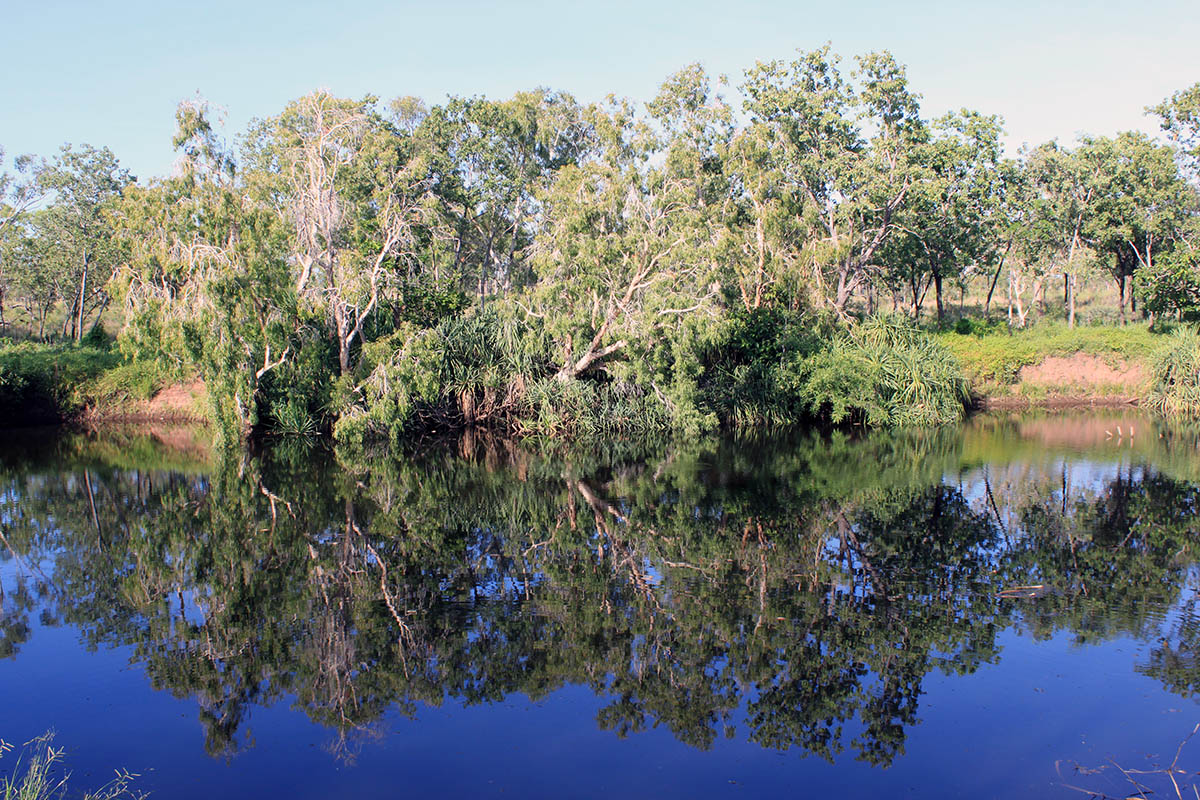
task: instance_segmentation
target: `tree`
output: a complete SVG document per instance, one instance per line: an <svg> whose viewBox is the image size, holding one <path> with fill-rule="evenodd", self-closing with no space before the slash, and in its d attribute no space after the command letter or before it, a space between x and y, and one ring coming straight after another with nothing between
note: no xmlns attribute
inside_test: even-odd
<svg viewBox="0 0 1200 800"><path fill-rule="evenodd" d="M1180 158L1188 171L1193 181L1200 181L1200 81L1192 86L1177 92L1156 106L1150 107L1147 111L1159 116L1161 128L1175 147Z"/></svg>
<svg viewBox="0 0 1200 800"><path fill-rule="evenodd" d="M886 52L858 57L860 86L854 87L844 79L828 46L802 54L789 64L779 61L760 64L748 72L743 88L751 121L771 126L778 149L777 157L795 195L803 200L800 216L806 229L805 245L819 296L844 318L850 297L880 271L874 257L891 230L896 216L918 172L912 158L914 148L924 140L926 130L918 117L917 97L909 91L904 69Z"/></svg>
<svg viewBox="0 0 1200 800"><path fill-rule="evenodd" d="M943 285L946 280L960 277L968 268L991 262L1001 236L996 224L1000 199L1000 119L965 110L940 117L933 125L930 139L918 147L913 158L924 170L916 180L895 223L896 232L885 245L881 260L888 263L893 276L905 278L910 291L912 315L917 318L926 289L933 284L939 322L944 318Z"/></svg>
<svg viewBox="0 0 1200 800"><path fill-rule="evenodd" d="M283 206L294 227L290 254L298 269L294 289L303 304L327 317L342 376L350 373L354 364L354 349L361 339L365 326L403 270L400 265L413 256L417 224L424 212L429 181L412 149L412 137L387 123L375 110L373 97L358 101L340 99L320 90L291 103L279 116L258 124L249 139L250 181L270 186L268 193Z"/></svg>
<svg viewBox="0 0 1200 800"><path fill-rule="evenodd" d="M1113 139L1103 137L1086 140L1081 151L1082 157L1095 164L1096 196L1085 225L1086 235L1098 252L1108 257L1104 266L1118 286L1120 321L1125 324L1127 300L1132 297L1131 282L1136 271L1147 277L1156 274L1155 259L1171 250L1185 222L1193 195L1181 177L1170 148L1155 144L1142 133L1126 132Z"/></svg>
<svg viewBox="0 0 1200 800"><path fill-rule="evenodd" d="M539 207L535 197L544 191L558 169L577 160L591 145L578 103L568 94L540 90L519 93L506 101L491 101L484 98L452 98L448 103L429 112L415 132L427 150L435 182L432 187L445 218L444 230L449 234L451 263L445 266L445 275L469 285L480 298L504 292L527 277L526 254L538 229ZM434 281L441 283L441 272Z"/></svg>
<svg viewBox="0 0 1200 800"><path fill-rule="evenodd" d="M528 314L541 319L556 341L561 360L557 380L570 382L614 356L632 351L644 354L673 341L672 333L698 319L719 316L720 292L717 267L704 252L703 200L693 175L666 165L648 163L655 146L651 132L635 121L630 105L612 102L607 108L590 107L585 115L600 143L596 155L560 170L544 199L544 226L533 264L541 282L525 298Z"/></svg>
<svg viewBox="0 0 1200 800"><path fill-rule="evenodd" d="M38 339L44 339L47 317L59 300L59 277L51 267L58 261L51 238L43 235L47 211L30 212L20 224L9 227L0 237L0 262L4 266L3 282L1 290L3 300L12 300L25 309L32 323L36 323ZM3 321L3 308L0 306L0 321Z"/></svg>
<svg viewBox="0 0 1200 800"><path fill-rule="evenodd" d="M298 306L287 256L285 222L272 206L258 202L239 180L233 157L210 125L208 103L200 100L181 102L176 114L178 129L174 142L181 155L176 176L128 190L114 218L130 255L111 283L125 313L120 346L133 359L157 360L181 378L197 373L206 384L219 434L234 439L247 435L260 420L264 379L287 361L305 321Z"/></svg>
<svg viewBox="0 0 1200 800"><path fill-rule="evenodd" d="M59 279L59 296L69 304L63 332L78 341L83 338L85 318L98 310L102 312L108 301L104 286L120 259L120 251L105 213L135 179L119 163L111 150L84 145L77 149L66 144L52 163L43 163L36 171L36 184L39 190L54 198L39 222L40 235L52 245L48 251L54 261L43 265L52 269ZM100 313L96 313L93 325L98 321Z"/></svg>
<svg viewBox="0 0 1200 800"><path fill-rule="evenodd" d="M1027 157L1027 167L1034 194L1032 202L1041 243L1049 247L1064 276L1064 303L1069 327L1074 327L1078 273L1084 265L1083 251L1086 247L1084 226L1088 219L1098 195L1098 185L1103 165L1094 152L1085 147L1073 152L1059 147L1056 142L1049 142L1033 150Z"/></svg>
<svg viewBox="0 0 1200 800"><path fill-rule="evenodd" d="M33 207L43 197L35 180L33 156L23 155L14 159L15 174L7 171L0 171L0 237L4 236L6 229L20 221L24 213ZM4 162L5 150L0 146L0 164Z"/></svg>

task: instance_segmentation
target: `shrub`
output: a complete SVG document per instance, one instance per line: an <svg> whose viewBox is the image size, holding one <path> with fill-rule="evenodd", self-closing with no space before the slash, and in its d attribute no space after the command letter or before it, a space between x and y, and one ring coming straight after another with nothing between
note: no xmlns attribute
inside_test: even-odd
<svg viewBox="0 0 1200 800"><path fill-rule="evenodd" d="M1160 413L1170 416L1200 417L1200 332L1191 327L1180 327L1173 332L1155 355L1152 362L1152 384L1147 401L1149 406Z"/></svg>
<svg viewBox="0 0 1200 800"><path fill-rule="evenodd" d="M808 360L798 392L811 409L826 414L835 425L853 419L872 426L929 425L947 424L961 419L969 396L969 387L957 359L933 337L921 331L905 318L880 316L871 318L839 335L829 349L817 353Z"/></svg>

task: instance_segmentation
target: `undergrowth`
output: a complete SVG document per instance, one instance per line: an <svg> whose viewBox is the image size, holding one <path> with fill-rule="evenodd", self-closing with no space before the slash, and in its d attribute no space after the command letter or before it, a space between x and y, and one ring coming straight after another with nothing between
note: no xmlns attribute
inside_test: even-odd
<svg viewBox="0 0 1200 800"><path fill-rule="evenodd" d="M1152 409L1167 416L1200 418L1200 332L1191 327L1181 327L1174 332L1155 354L1151 365L1152 382L1147 402Z"/></svg>
<svg viewBox="0 0 1200 800"><path fill-rule="evenodd" d="M8 422L52 422L69 417L82 410L86 402L86 388L91 382L120 363L120 356L104 348L87 345L43 344L28 342L0 342L0 417Z"/></svg>

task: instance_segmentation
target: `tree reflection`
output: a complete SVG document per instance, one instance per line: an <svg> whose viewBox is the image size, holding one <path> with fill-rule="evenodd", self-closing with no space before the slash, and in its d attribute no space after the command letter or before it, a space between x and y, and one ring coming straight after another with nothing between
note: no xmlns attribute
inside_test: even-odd
<svg viewBox="0 0 1200 800"><path fill-rule="evenodd" d="M199 472L122 467L83 458L23 459L4 464L0 657L14 656L32 631L31 614L79 628L88 647L128 646L154 686L196 700L209 754L229 757L245 745L251 709L292 697L300 710L332 732L331 749L347 758L390 709L413 716L421 705L492 703L519 692L537 700L568 684L585 685L605 700L596 723L622 737L662 724L686 744L705 749L725 735L833 760L848 748L860 759L885 767L901 754L929 673L966 674L1000 657L996 634L1012 625L1041 637L1066 629L1083 642L1129 634L1159 643L1139 669L1182 695L1196 692L1200 618L1180 594L1196 561L1192 544L1197 488L1146 468L1125 467L1097 484L1043 471L1015 480L992 474L957 479L961 438L942 431L853 438L838 435L786 441L735 441L656 449L616 443L604 453L536 454L510 443L475 438L419 457L389 457L292 445L234 454ZM1002 591L1014 585L1039 585L1037 602L1014 600Z"/></svg>

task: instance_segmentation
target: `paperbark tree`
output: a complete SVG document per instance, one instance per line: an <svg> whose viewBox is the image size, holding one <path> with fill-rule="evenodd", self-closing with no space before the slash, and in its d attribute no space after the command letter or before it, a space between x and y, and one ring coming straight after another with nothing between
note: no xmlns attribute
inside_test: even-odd
<svg viewBox="0 0 1200 800"><path fill-rule="evenodd" d="M607 108L592 108L586 113L600 141L599 155L561 170L544 200L545 223L534 262L541 283L528 297L527 312L542 319L560 348L561 366L556 375L560 381L570 381L629 348L650 349L664 333L686 323L684 318L716 315L721 297L715 264L705 252L695 183L663 166L647 166L646 160L654 148L650 132L635 122L629 105L620 104Z"/></svg>
<svg viewBox="0 0 1200 800"><path fill-rule="evenodd" d="M404 260L413 257L416 226L423 216L429 180L412 150L412 137L387 123L375 110L373 98L357 101L336 98L325 92L316 92L290 104L281 115L258 125L251 139L251 166L259 172L249 180L272 185L293 224L291 255L297 270L294 289L303 304L327 317L342 376L352 372L356 344L388 288L395 284Z"/></svg>
<svg viewBox="0 0 1200 800"><path fill-rule="evenodd" d="M130 188L117 209L116 224L129 249L129 258L110 283L120 302L126 320L120 339L123 350L135 358L160 360L182 377L198 374L206 384L220 434L235 438L248 435L260 420L263 380L287 361L298 328L302 325L287 256L284 218L273 207L256 202L237 175L233 157L213 131L204 101L187 101L178 108L175 146L181 153L176 175L148 186Z"/></svg>

